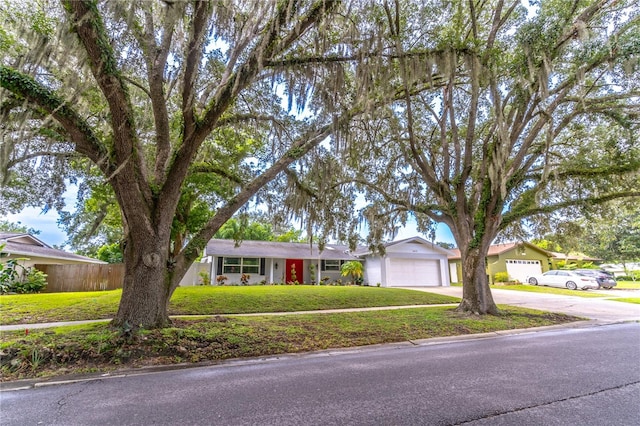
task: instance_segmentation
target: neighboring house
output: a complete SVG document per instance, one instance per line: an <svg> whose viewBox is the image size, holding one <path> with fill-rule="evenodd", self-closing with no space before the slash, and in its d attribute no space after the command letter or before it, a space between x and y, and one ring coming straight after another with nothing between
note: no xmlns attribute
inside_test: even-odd
<svg viewBox="0 0 640 426"><path fill-rule="evenodd" d="M94 264L106 264L106 262L67 252L53 248L30 234L22 233L12 233L0 232L0 245L4 245L0 254L0 262L5 262L10 259L26 259L20 261L20 264L26 267L30 267L34 265Z"/></svg>
<svg viewBox="0 0 640 426"><path fill-rule="evenodd" d="M384 255L375 254L364 248L360 248L353 252L343 245L327 244L321 252L316 244L261 241L243 241L238 245L232 240L211 240L206 247L203 261L211 264L211 280L214 285L218 276L226 276L229 283L240 283L243 274L249 275L248 283L284 283L296 281L300 283L316 283L326 280L335 281L339 279L346 280L351 278L341 276L340 267L346 261L358 260L364 263L365 269L364 283L368 285L389 287L398 286L436 286L449 285L447 262L448 251L417 237L385 244L386 251Z"/></svg>
<svg viewBox="0 0 640 426"><path fill-rule="evenodd" d="M590 257L582 253L575 253L577 252L567 253L551 252L553 256L550 260L552 269L562 269L562 266L566 268L573 264L576 267L582 267L584 263L592 263L597 264L603 261L602 259ZM559 264L559 262L563 262L563 264Z"/></svg>
<svg viewBox="0 0 640 426"><path fill-rule="evenodd" d="M628 263L624 264L603 264L598 266L602 269L612 274L616 277L630 275L634 271L640 271L640 263Z"/></svg>
<svg viewBox="0 0 640 426"><path fill-rule="evenodd" d="M553 256L552 252L547 251L527 242L518 242L490 246L486 260L486 269L490 284L494 282L495 273L504 272L508 273L510 280L525 282L529 276L545 272L550 269L550 260ZM461 256L459 249L454 249L450 251L454 254L449 257L449 262L451 278L453 282L462 282Z"/></svg>

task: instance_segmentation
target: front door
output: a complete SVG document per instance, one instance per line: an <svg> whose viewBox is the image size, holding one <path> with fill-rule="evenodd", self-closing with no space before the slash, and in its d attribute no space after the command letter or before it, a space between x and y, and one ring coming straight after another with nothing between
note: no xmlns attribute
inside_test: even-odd
<svg viewBox="0 0 640 426"><path fill-rule="evenodd" d="M303 283L304 281L303 259L286 259L285 280L286 283Z"/></svg>

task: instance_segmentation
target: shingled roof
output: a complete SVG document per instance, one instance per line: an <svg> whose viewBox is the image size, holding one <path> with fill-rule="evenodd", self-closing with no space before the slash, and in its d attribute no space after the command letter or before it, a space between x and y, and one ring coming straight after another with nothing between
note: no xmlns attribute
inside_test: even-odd
<svg viewBox="0 0 640 426"><path fill-rule="evenodd" d="M2 248L2 254L11 255L29 258L37 257L42 258L47 258L57 260L74 261L80 263L107 263L100 260L95 259L67 252L53 248L32 235L24 233L14 233L0 232L0 245L4 244L4 248Z"/></svg>
<svg viewBox="0 0 640 426"><path fill-rule="evenodd" d="M210 256L219 256L256 257L273 258L306 259L329 259L352 260L357 258L351 253L346 245L341 245L329 244L325 245L324 250L320 251L317 244L265 241L242 241L237 244L234 240L218 239L211 239L206 247L205 255Z"/></svg>
<svg viewBox="0 0 640 426"><path fill-rule="evenodd" d="M550 257L554 257L553 253L536 246L533 244L526 242L514 242L510 243L491 245L489 248L487 256L491 256L498 255L513 249L521 245L526 245L526 246L539 251L545 254ZM450 250L451 254L449 257L450 260L455 260L461 258L460 250L456 248Z"/></svg>

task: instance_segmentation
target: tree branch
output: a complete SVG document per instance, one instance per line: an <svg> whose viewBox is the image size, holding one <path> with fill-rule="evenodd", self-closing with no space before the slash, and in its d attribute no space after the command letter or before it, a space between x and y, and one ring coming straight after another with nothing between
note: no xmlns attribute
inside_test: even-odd
<svg viewBox="0 0 640 426"><path fill-rule="evenodd" d="M61 98L51 90L43 86L30 77L11 68L0 65L0 85L15 95L51 114L62 126L68 134L70 140L76 144L76 150L87 157L107 173L112 171L106 161L107 155L107 150L91 129L88 123L72 108Z"/></svg>
<svg viewBox="0 0 640 426"><path fill-rule="evenodd" d="M117 67L117 62L96 3L89 0L82 1L62 0L65 8L70 15L73 30L77 35L88 56L91 70L109 106L111 121L111 127L114 133L114 144L115 164L113 169L119 171L114 184L121 188L117 193L123 206L135 203L145 205L147 210L152 210L153 199L145 173L145 167L141 155L143 151L140 145L135 131L133 110L125 84ZM138 208L133 207L125 211L137 211ZM146 219L141 216L141 223L147 223Z"/></svg>
<svg viewBox="0 0 640 426"><path fill-rule="evenodd" d="M183 139L186 140L190 139L195 130L196 122L194 106L195 102L195 98L194 89L202 53L202 45L207 28L208 18L210 14L209 9L209 3L205 1L196 1L193 22L190 29L190 38L187 47L185 63L185 71L183 79L182 94L182 111L184 123Z"/></svg>
<svg viewBox="0 0 640 426"><path fill-rule="evenodd" d="M161 41L159 47L155 41L156 32L152 14L149 10L145 10L146 31L142 33L134 29L134 34L138 35L139 42L145 51L148 81L150 89L148 95L151 100L156 132L156 158L154 172L156 184L161 185L164 180L164 172L170 153L170 137L169 116L165 99L164 80L164 72L169 54L177 16L172 7L168 8Z"/></svg>
<svg viewBox="0 0 640 426"><path fill-rule="evenodd" d="M539 214L549 214L560 209L575 206L582 206L595 205L622 198L631 198L640 197L640 191L627 191L625 192L609 194L599 197L581 198L543 206L538 206L528 209L523 209L517 212L508 212L504 214L500 229L504 229L509 225L517 221Z"/></svg>
<svg viewBox="0 0 640 426"><path fill-rule="evenodd" d="M229 79L227 83L220 87L204 113L204 117L192 132L185 131L183 143L175 154L174 161L168 173L166 181L171 186L164 185L159 198L159 211L168 214L173 210L169 203L176 199L181 187L174 182L182 182L187 174L191 160L204 140L218 124L219 120L237 96L239 92L247 87L256 77L262 68L264 60L288 48L308 28L322 19L324 15L337 6L340 0L326 0L318 1L307 14L300 19L290 34L284 37L278 42L280 36L279 32L289 23L288 16L289 12L296 9L295 0L288 3L280 3L274 17L266 26L267 30L250 53L247 59ZM171 217L165 217L165 221L170 221Z"/></svg>
<svg viewBox="0 0 640 426"><path fill-rule="evenodd" d="M200 164L195 164L191 167L190 172L191 175L198 174L208 174L212 173L223 177L241 186L246 183L242 178L236 175L231 173L227 170L218 165L213 164L209 163L198 163Z"/></svg>
<svg viewBox="0 0 640 426"><path fill-rule="evenodd" d="M24 155L16 159L8 161L6 168L9 169L18 164L31 159L40 157L45 156L51 157L66 158L77 158L79 153L75 152L62 152L40 151L34 151Z"/></svg>

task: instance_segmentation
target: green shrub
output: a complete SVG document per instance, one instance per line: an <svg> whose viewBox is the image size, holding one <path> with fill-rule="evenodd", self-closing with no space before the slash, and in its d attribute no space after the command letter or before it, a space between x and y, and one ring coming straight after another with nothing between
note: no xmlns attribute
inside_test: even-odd
<svg viewBox="0 0 640 426"><path fill-rule="evenodd" d="M494 276L494 282L508 282L509 280L509 274L506 272L497 272Z"/></svg>
<svg viewBox="0 0 640 426"><path fill-rule="evenodd" d="M19 264L17 259L11 259L5 264L0 264L0 293L17 293L21 294L30 293L37 293L46 287L47 283L46 279L47 275L40 271L34 268L26 268Z"/></svg>
<svg viewBox="0 0 640 426"><path fill-rule="evenodd" d="M636 281L640 280L640 271L636 270L637 271L630 271L629 275L621 275L616 277L617 282L618 281Z"/></svg>
<svg viewBox="0 0 640 426"><path fill-rule="evenodd" d="M18 259L11 259L4 263L0 263L0 293L4 294L5 293L14 291L10 288L12 288L14 282L19 278L19 274L17 268L21 267L18 263ZM2 245L0 248L4 247Z"/></svg>
<svg viewBox="0 0 640 426"><path fill-rule="evenodd" d="M207 286L211 285L211 278L208 272L206 271L202 271L199 273L200 281L200 285L204 285Z"/></svg>
<svg viewBox="0 0 640 426"><path fill-rule="evenodd" d="M107 262L111 264L123 262L123 255L120 243L114 243L101 246L96 253L97 258L103 261Z"/></svg>

